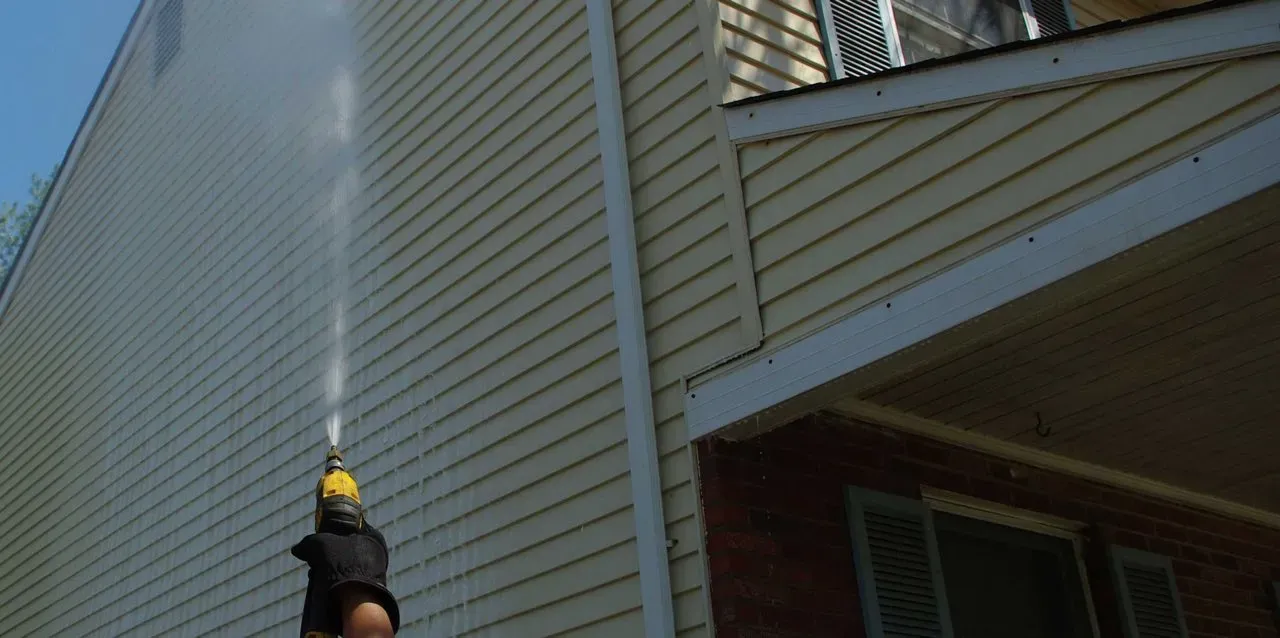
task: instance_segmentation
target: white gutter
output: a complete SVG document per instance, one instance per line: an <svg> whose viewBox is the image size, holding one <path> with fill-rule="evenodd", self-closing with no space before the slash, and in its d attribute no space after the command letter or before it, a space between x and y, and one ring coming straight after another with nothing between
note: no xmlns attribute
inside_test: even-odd
<svg viewBox="0 0 1280 638"><path fill-rule="evenodd" d="M55 210L91 134L122 77L126 61L130 58L141 36L147 16L155 4L154 0L141 0L103 79L75 136L50 187L49 192L34 221L27 238L20 249L17 259L3 283L3 289L0 293L0 318L6 310L37 245L51 212Z"/></svg>
<svg viewBox="0 0 1280 638"><path fill-rule="evenodd" d="M586 5L608 230L615 313L623 391L630 474L635 522L645 636L675 637L675 628L661 488L659 477L656 434L634 224L612 10L609 0L586 0Z"/></svg>

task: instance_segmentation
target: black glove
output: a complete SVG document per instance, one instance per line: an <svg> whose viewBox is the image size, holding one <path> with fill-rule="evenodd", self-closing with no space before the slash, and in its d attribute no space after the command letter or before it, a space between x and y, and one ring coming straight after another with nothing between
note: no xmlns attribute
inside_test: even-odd
<svg viewBox="0 0 1280 638"><path fill-rule="evenodd" d="M324 532L310 534L292 547L291 552L295 557L307 563L310 567L309 579L313 582L319 581L329 594L328 608L336 611L339 607L332 594L340 587L359 587L370 593L385 609L392 623L393 631L398 631L400 622L398 605L394 596L386 586L386 576L388 565L388 551L384 536L376 529L366 522L360 531L342 535Z"/></svg>

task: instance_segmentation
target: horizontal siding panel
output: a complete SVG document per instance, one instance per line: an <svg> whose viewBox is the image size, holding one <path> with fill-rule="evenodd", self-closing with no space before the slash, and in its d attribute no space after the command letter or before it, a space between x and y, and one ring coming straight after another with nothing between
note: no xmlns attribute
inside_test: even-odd
<svg viewBox="0 0 1280 638"><path fill-rule="evenodd" d="M1035 94L825 131L787 145L749 145L741 151L742 165L752 167L743 184L767 341L781 344L903 288L1209 142L1216 137L1276 109L1279 56L1268 55Z"/></svg>
<svg viewBox="0 0 1280 638"><path fill-rule="evenodd" d="M306 568L282 551L310 528L310 493L323 449L324 380L331 353L334 230L327 215L337 174L307 133L331 124L328 74L279 72L307 64L305 17L238 0L189 8L183 52L153 86L148 45L131 58L0 329L0 353L17 364L0 372L1 426L21 466L17 494L33 525L0 524L11 543L0 554L25 580L0 579L0 609L14 633L26 635L279 635L295 627ZM364 191L350 228L345 446L371 510L392 545L392 586L403 604L406 631L450 636L454 626L531 635L624 617L623 634L639 631L637 571L585 15L581 3L384 3L357 6L357 166ZM681 85L632 131L653 143L645 157L691 156L666 141L705 127L706 111L689 105L701 78L657 73L636 76L633 86ZM691 23L638 40L634 53L669 42L656 70L691 68ZM231 51L266 61L248 77L289 79L253 86L226 65ZM685 218L655 209L653 239ZM659 260L688 249L663 239L649 250ZM672 513L687 521L687 501L675 499ZM719 194L691 199L701 211Z"/></svg>
<svg viewBox="0 0 1280 638"><path fill-rule="evenodd" d="M730 89L724 100L734 100L770 92L786 90L827 80L827 68L818 17L813 0L719 0L718 5Z"/></svg>
<svg viewBox="0 0 1280 638"><path fill-rule="evenodd" d="M714 107L720 100L709 90L706 64L694 4L677 0L625 0L616 13L622 97L648 350L655 407L665 392L683 376L741 348L740 308L715 133ZM705 631L708 614L704 601L701 544L693 513L697 503L684 426L658 421L659 475L664 491L664 514L669 538L677 542L669 554L678 630ZM575 625L568 635L595 635L622 622L621 617L599 617L590 624Z"/></svg>

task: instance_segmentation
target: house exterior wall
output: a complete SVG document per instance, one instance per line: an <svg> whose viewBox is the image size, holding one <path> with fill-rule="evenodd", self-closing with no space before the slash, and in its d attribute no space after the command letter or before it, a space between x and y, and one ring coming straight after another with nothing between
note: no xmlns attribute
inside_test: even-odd
<svg viewBox="0 0 1280 638"><path fill-rule="evenodd" d="M758 336L746 314L754 320L756 308L745 241L736 246L730 225L743 219L726 193L738 184L723 173L721 162L732 157L717 137L719 93L712 84L704 47L706 34L695 3L687 0L631 0L615 4L614 18L645 322L664 509L668 538L676 542L669 552L677 635L707 635L708 629L704 587L705 573L683 402L685 376L754 344Z"/></svg>
<svg viewBox="0 0 1280 638"><path fill-rule="evenodd" d="M1101 635L1106 638L1123 636L1104 549L1113 543L1171 557L1190 636L1271 638L1278 635L1270 594L1271 581L1280 579L1280 532L1049 471L1019 466L1019 478L1011 478L1009 461L921 437L829 414L811 415L747 442L708 440L697 443L707 540L713 614L718 636L864 636L844 492L845 486L858 486L920 500L923 485L1030 511L1088 524L1084 559Z"/></svg>
<svg viewBox="0 0 1280 638"><path fill-rule="evenodd" d="M750 144L740 148L740 165L766 348L783 344L904 288L1206 145L1220 137L1280 109L1280 92L1276 92L1280 56L1269 54L983 102Z"/></svg>
<svg viewBox="0 0 1280 638"><path fill-rule="evenodd" d="M718 0L728 82L726 101L823 82L830 79L823 44L823 32L814 0Z"/></svg>
<svg viewBox="0 0 1280 638"><path fill-rule="evenodd" d="M306 573L287 548L311 528L312 487L323 455L335 299L344 304L345 379L342 441L374 521L392 544L391 587L400 600L405 635L547 635L559 633L643 635L640 596L585 3L579 2L360 2L350 8L351 53L351 85L308 73L334 31L308 31L299 12L321 24L320 3L186 2L182 50L164 75L153 81L150 25L113 92L0 324L0 401L23 519L1 522L7 576L0 579L0 615L17 635L279 635L294 628ZM744 347L737 276L698 22L689 2L633 0L614 7L668 532L677 628L682 636L707 633L696 501L681 409L681 376ZM347 145L335 141L334 93L356 96ZM356 180L360 197L345 210L331 204L342 178ZM344 226L333 221L341 211L357 211ZM344 278L347 295L337 299L333 282Z"/></svg>

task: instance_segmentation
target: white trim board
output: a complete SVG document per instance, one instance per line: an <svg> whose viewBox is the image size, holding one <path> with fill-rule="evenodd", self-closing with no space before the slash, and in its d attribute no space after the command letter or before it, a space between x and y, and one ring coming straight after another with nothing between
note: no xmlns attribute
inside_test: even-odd
<svg viewBox="0 0 1280 638"><path fill-rule="evenodd" d="M35 252L43 230L51 214L55 212L66 185L74 173L76 166L95 127L120 81L126 65L131 58L146 27L149 14L155 4L155 0L141 0L95 97L63 160L61 168L50 187L47 197L33 224L0 294L0 318L2 318L20 282L26 266Z"/></svg>
<svg viewBox="0 0 1280 638"><path fill-rule="evenodd" d="M801 133L1029 93L1280 50L1280 0L1259 1L1129 27L1040 46L1033 46L967 61L824 88L725 108L730 138L737 145Z"/></svg>
<svg viewBox="0 0 1280 638"><path fill-rule="evenodd" d="M1280 514L1275 513L1117 470L1003 440L984 434L945 425L939 422L856 399L845 399L837 402L830 410L846 417L925 437L933 440L1008 460L1016 463L1115 487L1123 490L1156 498L1168 502L1280 530Z"/></svg>
<svg viewBox="0 0 1280 638"><path fill-rule="evenodd" d="M1024 232L991 249L783 347L744 366L721 374L685 392L686 419L691 440L704 437L813 390L888 356L921 343L993 309L1110 258L1280 182L1280 115L1272 115L1180 160L1032 230Z"/></svg>
<svg viewBox="0 0 1280 638"><path fill-rule="evenodd" d="M614 25L611 0L585 0L601 161L620 367L623 390L624 415L640 577L640 593L645 636L675 638L674 606L669 571L669 558L659 470L651 384L631 192Z"/></svg>

